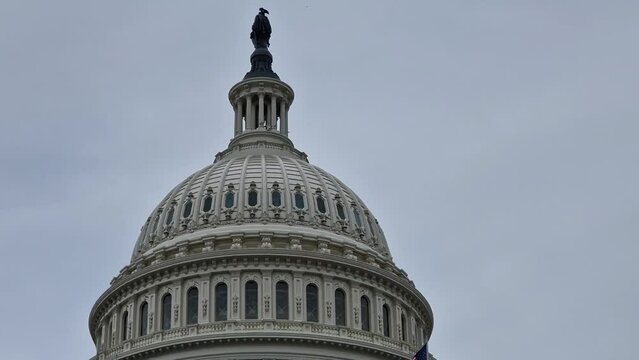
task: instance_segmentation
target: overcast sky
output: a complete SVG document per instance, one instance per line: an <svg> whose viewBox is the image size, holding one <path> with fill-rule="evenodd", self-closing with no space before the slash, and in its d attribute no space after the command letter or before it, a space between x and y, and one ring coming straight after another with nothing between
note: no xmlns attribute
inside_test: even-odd
<svg viewBox="0 0 639 360"><path fill-rule="evenodd" d="M290 136L299 149L308 153L311 162L339 177L364 199L384 229L397 265L406 270L433 307L435 322L430 349L440 360L467 359L505 360L552 359L636 359L639 334L639 165L639 2L570 0L396 1L50 1L1 0L0 5L0 185L0 357L4 360L87 359L95 353L86 324L91 306L129 259L140 228L153 208L175 184L212 161L215 153L226 148L232 134L233 116L226 92L249 70L250 26L260 5L271 11L273 68L297 92L290 114Z"/></svg>

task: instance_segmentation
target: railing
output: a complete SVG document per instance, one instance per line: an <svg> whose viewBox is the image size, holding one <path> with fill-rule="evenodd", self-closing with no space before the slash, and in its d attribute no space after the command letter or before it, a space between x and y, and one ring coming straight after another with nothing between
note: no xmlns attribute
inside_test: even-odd
<svg viewBox="0 0 639 360"><path fill-rule="evenodd" d="M266 333L280 333L283 338L288 333L296 333L337 338L347 338L360 342L383 347L404 353L408 356L416 351L406 343L366 331L331 325L289 321L268 321L229 321L195 325L167 330L126 341L117 346L98 354L97 359L102 360L110 360L115 359L124 353L141 349L150 345L160 344L165 341L173 341L181 339L187 340L191 337L198 337L209 335L230 335L235 333L240 335Z"/></svg>

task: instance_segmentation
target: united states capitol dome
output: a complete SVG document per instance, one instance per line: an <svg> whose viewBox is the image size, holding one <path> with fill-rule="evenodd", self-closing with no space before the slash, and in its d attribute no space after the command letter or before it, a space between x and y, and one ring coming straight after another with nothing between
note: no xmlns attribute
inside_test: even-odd
<svg viewBox="0 0 639 360"><path fill-rule="evenodd" d="M162 199L145 221L133 250L130 264L124 267L93 307L89 321L90 332L96 345L96 359L355 359L407 359L429 339L433 328L433 316L429 304L405 273L393 263L383 231L373 213L355 193L335 176L308 162L307 155L296 148L288 137L289 112L295 93L272 69L272 56L268 50L271 27L262 8L254 23L252 37L256 49L251 56L251 70L228 93L234 112L234 136L227 148L216 155L213 163L185 178Z"/></svg>

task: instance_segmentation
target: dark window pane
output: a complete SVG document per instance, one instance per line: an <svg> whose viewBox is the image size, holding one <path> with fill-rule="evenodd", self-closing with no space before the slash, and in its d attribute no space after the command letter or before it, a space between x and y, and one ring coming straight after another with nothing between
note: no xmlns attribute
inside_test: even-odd
<svg viewBox="0 0 639 360"><path fill-rule="evenodd" d="M226 321L228 312L228 296L227 285L224 283L219 283L215 288L215 321Z"/></svg>
<svg viewBox="0 0 639 360"><path fill-rule="evenodd" d="M183 218L187 218L191 216L193 204L191 200L189 200L184 204L183 213Z"/></svg>
<svg viewBox="0 0 639 360"><path fill-rule="evenodd" d="M282 206L281 205L281 195L280 191L273 191L271 197L272 195L272 205L276 207Z"/></svg>
<svg viewBox="0 0 639 360"><path fill-rule="evenodd" d="M345 220L346 218L346 217L343 205L340 203L339 202L336 206L337 208L337 212L340 219Z"/></svg>
<svg viewBox="0 0 639 360"><path fill-rule="evenodd" d="M357 209L355 208L354 207L353 212L356 224L360 227L362 226L361 218L359 213Z"/></svg>
<svg viewBox="0 0 639 360"><path fill-rule="evenodd" d="M161 325L162 330L165 330L170 329L171 325L171 309L172 305L171 296L170 294L166 294L162 299L162 321Z"/></svg>
<svg viewBox="0 0 639 360"><path fill-rule="evenodd" d="M248 281L245 286L245 319L258 319L258 284L254 281Z"/></svg>
<svg viewBox="0 0 639 360"><path fill-rule="evenodd" d="M298 209L304 209L304 198L303 194L299 193L295 193L294 197L295 203L295 207Z"/></svg>
<svg viewBox="0 0 639 360"><path fill-rule="evenodd" d="M122 316L121 331L121 340L123 341L127 340L128 320L128 311L125 311Z"/></svg>
<svg viewBox="0 0 639 360"><path fill-rule="evenodd" d="M187 324L198 324L198 301L199 293L198 288L193 287L188 290L187 295Z"/></svg>
<svg viewBox="0 0 639 360"><path fill-rule="evenodd" d="M306 288L306 303L307 317L307 321L312 322L318 322L319 320L318 290L317 286L312 284L308 284Z"/></svg>
<svg viewBox="0 0 639 360"><path fill-rule="evenodd" d="M142 336L147 335L148 331L148 303L144 301L140 307L140 336Z"/></svg>
<svg viewBox="0 0 639 360"><path fill-rule="evenodd" d="M285 281L281 281L276 284L276 319L289 319L289 302L288 289L288 285Z"/></svg>
<svg viewBox="0 0 639 360"><path fill-rule="evenodd" d="M340 289L335 290L335 315L336 325L346 326L346 295L344 291Z"/></svg>
<svg viewBox="0 0 639 360"><path fill-rule="evenodd" d="M257 191L254 191L252 190L248 192L248 205L251 206L256 206L257 204L258 199L258 195Z"/></svg>
<svg viewBox="0 0 639 360"><path fill-rule="evenodd" d="M384 304L383 307L383 335L389 337L390 335L390 310L388 306L389 305Z"/></svg>
<svg viewBox="0 0 639 360"><path fill-rule="evenodd" d="M228 208L232 208L234 205L234 195L232 192L228 192L225 196L225 207Z"/></svg>
<svg viewBox="0 0 639 360"><path fill-rule="evenodd" d="M327 213L326 212L326 207L325 202L323 197L319 196L316 199L318 211L323 214Z"/></svg>
<svg viewBox="0 0 639 360"><path fill-rule="evenodd" d="M203 209L202 207L203 212L207 212L211 211L213 203L213 197L209 195L210 196L206 196L203 203Z"/></svg>
<svg viewBox="0 0 639 360"><path fill-rule="evenodd" d="M362 330L366 331L370 331L370 318L369 301L367 297L363 296L361 298L361 318Z"/></svg>
<svg viewBox="0 0 639 360"><path fill-rule="evenodd" d="M175 208L173 207L171 207L169 211L165 220L165 225L171 225L173 221L174 211L175 213Z"/></svg>

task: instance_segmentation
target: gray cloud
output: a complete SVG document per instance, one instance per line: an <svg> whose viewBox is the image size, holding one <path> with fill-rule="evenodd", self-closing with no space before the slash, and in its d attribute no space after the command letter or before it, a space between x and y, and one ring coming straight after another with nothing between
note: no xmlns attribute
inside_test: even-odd
<svg viewBox="0 0 639 360"><path fill-rule="evenodd" d="M635 94L639 93L638 6L635 1L595 1L371 2L305 1L280 2L138 1L85 2L81 1L5 1L0 6L0 151L1 227L0 279L4 285L0 314L7 326L0 328L0 354L8 360L89 358L94 352L86 324L90 307L120 268L127 264L139 229L154 206L174 184L211 161L232 136L232 113L225 92L248 71L250 25L256 9L263 5L272 12L274 68L297 92L290 116L292 140L313 162L339 177L368 203L384 228L397 264L405 269L432 304L436 322L430 349L441 359L534 359L542 354L556 358L633 358L637 332L639 290L636 285L639 226L638 114Z"/></svg>

